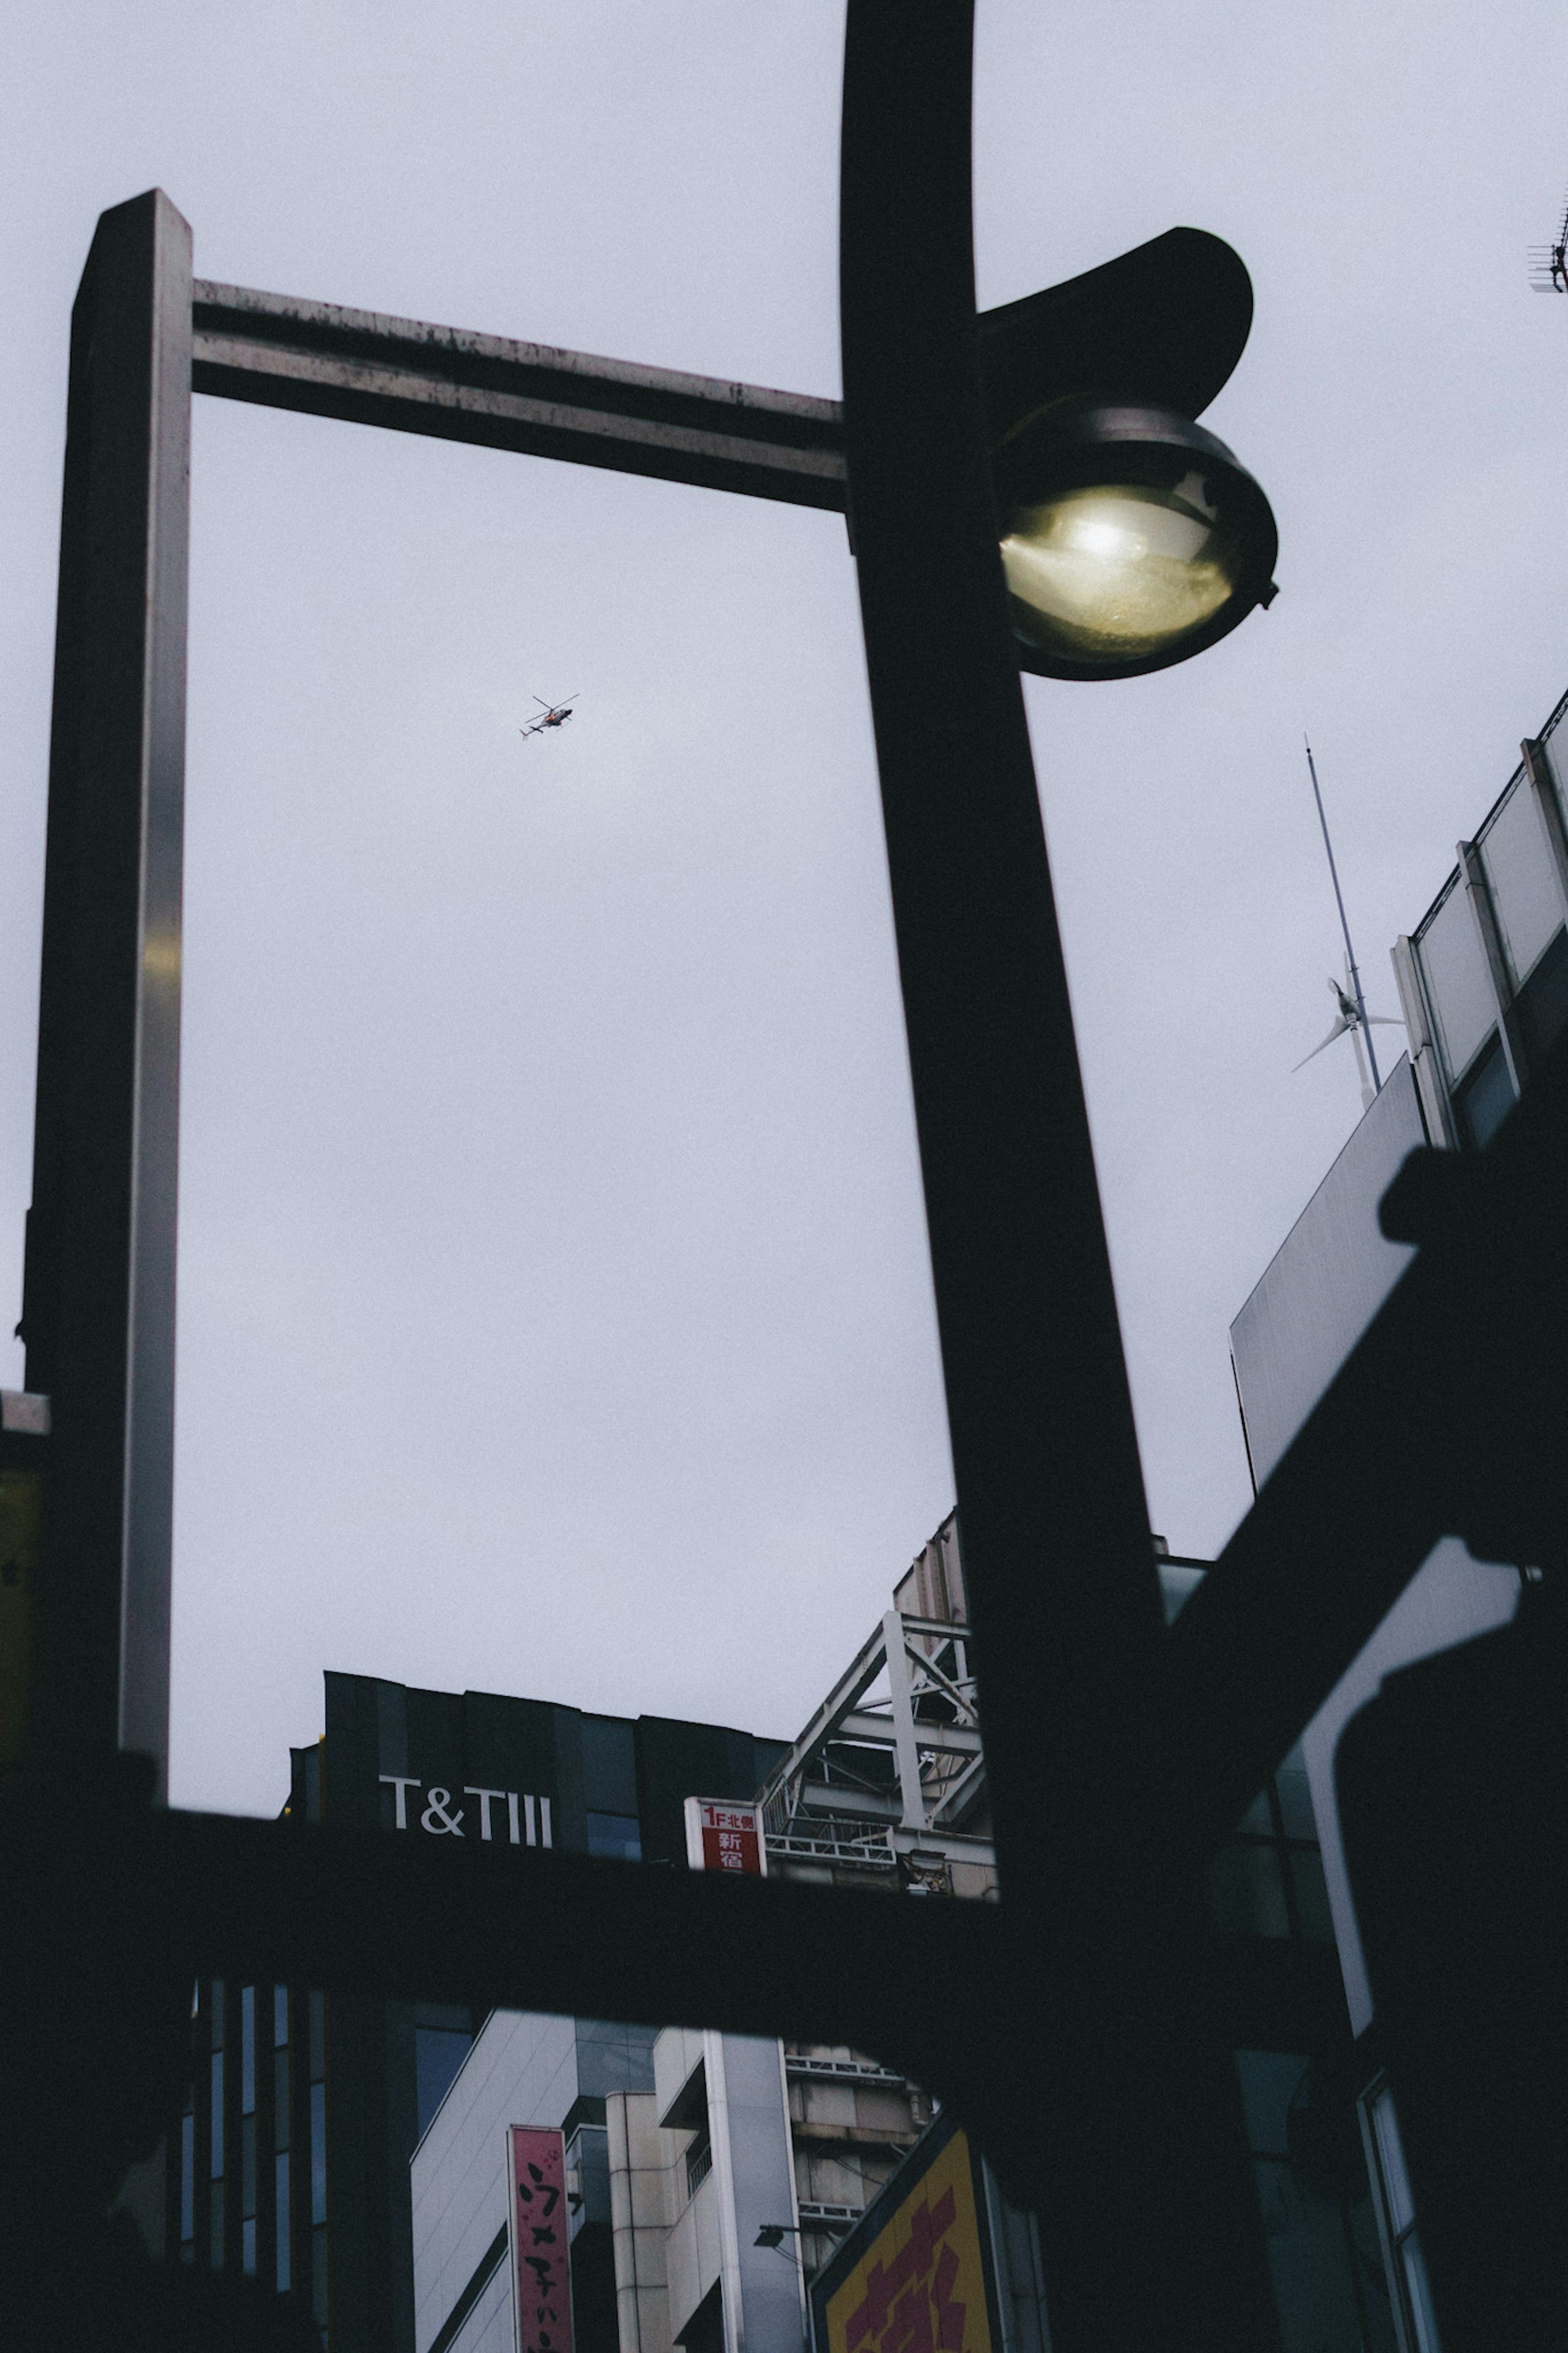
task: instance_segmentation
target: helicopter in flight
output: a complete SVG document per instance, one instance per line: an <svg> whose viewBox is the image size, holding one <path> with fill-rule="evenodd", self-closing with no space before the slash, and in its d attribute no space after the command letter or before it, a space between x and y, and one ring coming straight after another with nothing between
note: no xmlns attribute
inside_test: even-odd
<svg viewBox="0 0 1568 2353"><path fill-rule="evenodd" d="M521 728L520 733L526 737L535 735L562 725L573 715L573 705L580 696L576 691L557 706L546 703L535 695L533 699L540 706L541 715Z"/></svg>

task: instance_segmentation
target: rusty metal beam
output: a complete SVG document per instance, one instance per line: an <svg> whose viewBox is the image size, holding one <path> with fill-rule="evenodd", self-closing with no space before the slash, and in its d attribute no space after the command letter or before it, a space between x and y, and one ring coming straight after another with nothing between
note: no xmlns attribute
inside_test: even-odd
<svg viewBox="0 0 1568 2353"><path fill-rule="evenodd" d="M497 448L541 456L837 512L847 503L841 410L835 402L216 283L197 280L193 289L192 388L197 392Z"/></svg>

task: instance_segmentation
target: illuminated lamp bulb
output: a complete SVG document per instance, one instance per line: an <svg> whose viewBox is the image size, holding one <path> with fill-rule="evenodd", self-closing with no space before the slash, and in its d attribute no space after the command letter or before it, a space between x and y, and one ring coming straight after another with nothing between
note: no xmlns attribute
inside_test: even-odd
<svg viewBox="0 0 1568 2353"><path fill-rule="evenodd" d="M1047 411L1015 430L993 458L1003 527L1001 548L1020 666L1041 675L1079 679L1126 678L1182 661L1228 634L1255 607L1271 602L1279 537L1263 491L1216 438L1173 411L1145 407L1079 406Z"/></svg>

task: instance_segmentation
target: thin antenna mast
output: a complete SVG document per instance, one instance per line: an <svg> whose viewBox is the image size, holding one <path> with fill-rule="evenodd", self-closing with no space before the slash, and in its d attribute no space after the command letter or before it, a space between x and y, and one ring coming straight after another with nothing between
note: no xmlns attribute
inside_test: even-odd
<svg viewBox="0 0 1568 2353"><path fill-rule="evenodd" d="M1374 1092L1381 1092L1381 1082L1365 1008L1359 971L1354 955L1345 909L1310 740L1304 737L1310 778L1344 939L1348 966L1360 1027L1371 1065Z"/></svg>

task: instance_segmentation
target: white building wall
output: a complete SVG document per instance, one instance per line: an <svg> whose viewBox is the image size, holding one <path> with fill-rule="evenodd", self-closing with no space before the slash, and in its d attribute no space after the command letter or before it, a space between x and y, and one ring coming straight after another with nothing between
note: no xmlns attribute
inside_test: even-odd
<svg viewBox="0 0 1568 2353"><path fill-rule="evenodd" d="M509 2218L503 2132L511 2124L560 2125L578 2095L576 2031L572 2018L496 2011L489 2019L415 2153L411 2167L416 2353L426 2353L489 2247ZM486 2290L451 2353L493 2353L489 2338L471 2335L491 2297ZM508 2285L504 2261L497 2276Z"/></svg>
<svg viewBox="0 0 1568 2353"><path fill-rule="evenodd" d="M685 2152L692 2135L672 2137L680 2154L671 2170L673 2223L668 2248L668 2311L672 2334L679 2335L717 2280L722 2283L725 2353L800 2353L805 2324L789 2114L782 2047L776 2041L673 2029L660 2036L654 2051L658 2113L666 2116L700 2063L705 2080L713 2168L689 2199L685 2194ZM756 2246L758 2231L768 2223L784 2226L783 2245Z"/></svg>
<svg viewBox="0 0 1568 2353"><path fill-rule="evenodd" d="M724 2270L720 2189L716 2174L710 2171L691 2198L685 2199L683 2181L678 2193L682 2200L668 2242L668 2288L671 2333L684 2328ZM730 2346L729 2325L733 2291L726 2300L726 2344Z"/></svg>
<svg viewBox="0 0 1568 2353"><path fill-rule="evenodd" d="M606 2114L612 2227L615 2254L619 2353L671 2353L668 2258L668 2235L685 2136L659 2131L658 2108L655 2094L621 2093L606 2096Z"/></svg>
<svg viewBox="0 0 1568 2353"><path fill-rule="evenodd" d="M510 2266L503 2258L450 2345L447 2353L516 2353Z"/></svg>

